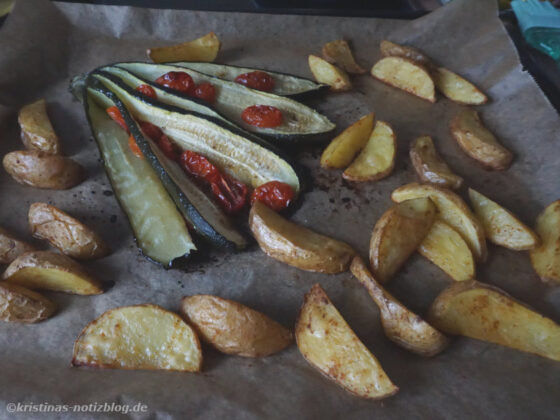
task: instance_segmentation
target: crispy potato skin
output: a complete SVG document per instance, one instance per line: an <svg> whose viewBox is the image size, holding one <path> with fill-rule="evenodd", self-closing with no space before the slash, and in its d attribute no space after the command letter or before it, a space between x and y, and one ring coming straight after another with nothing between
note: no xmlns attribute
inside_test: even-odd
<svg viewBox="0 0 560 420"><path fill-rule="evenodd" d="M30 323L40 322L52 316L57 307L48 299L38 293L15 284L3 282L0 285L0 320L7 322Z"/></svg>
<svg viewBox="0 0 560 420"><path fill-rule="evenodd" d="M308 62L309 67L316 81L331 86L331 91L335 92L351 90L352 86L349 78L345 71L331 64L319 57L314 55L309 55Z"/></svg>
<svg viewBox="0 0 560 420"><path fill-rule="evenodd" d="M20 255L35 250L33 246L12 236L9 232L4 229L0 227L0 264L10 264L14 260Z"/></svg>
<svg viewBox="0 0 560 420"><path fill-rule="evenodd" d="M336 40L328 43L323 46L322 51L323 58L328 62L337 64L348 73L353 74L363 74L367 71L356 63L348 43L344 40Z"/></svg>
<svg viewBox="0 0 560 420"><path fill-rule="evenodd" d="M288 329L261 313L237 302L210 295L196 295L182 298L181 307L181 314L196 331L202 340L210 344L223 353L247 357L265 357L281 351L293 343L293 335Z"/></svg>
<svg viewBox="0 0 560 420"><path fill-rule="evenodd" d="M539 276L543 281L558 285L560 282L560 199L549 205L537 218L535 229L542 241L540 246L529 253L532 265Z"/></svg>
<svg viewBox="0 0 560 420"><path fill-rule="evenodd" d="M400 45L387 40L383 40L380 44L380 50L383 56L387 57L392 56L406 58L415 62L429 69L433 68L433 63L429 57L420 51L414 48L407 46Z"/></svg>
<svg viewBox="0 0 560 420"><path fill-rule="evenodd" d="M213 31L203 36L191 41L175 45L164 47L156 47L147 50L147 56L155 63L160 63L182 61L209 62L215 61L221 46L221 42Z"/></svg>
<svg viewBox="0 0 560 420"><path fill-rule="evenodd" d="M46 103L45 99L41 99L25 106L18 112L18 120L21 130L21 138L24 145L27 149L38 150L52 154L56 154L60 153L60 143L47 114Z"/></svg>
<svg viewBox="0 0 560 420"><path fill-rule="evenodd" d="M86 173L84 168L74 161L66 157L50 154L42 151L32 150L16 151L6 154L3 159L3 165L6 171L11 175L13 179L22 184L38 188L62 190L71 188L79 184L85 179Z"/></svg>
<svg viewBox="0 0 560 420"><path fill-rule="evenodd" d="M480 105L484 104L489 100L483 92L470 82L457 74L443 67L432 68L431 73L437 89L449 99L457 103L465 105Z"/></svg>
<svg viewBox="0 0 560 420"><path fill-rule="evenodd" d="M57 248L63 253L74 258L86 260L100 258L109 254L110 250L105 241L89 228L82 223L55 207L45 203L34 203L29 207L28 220L33 236L40 239L45 239L53 246Z"/></svg>

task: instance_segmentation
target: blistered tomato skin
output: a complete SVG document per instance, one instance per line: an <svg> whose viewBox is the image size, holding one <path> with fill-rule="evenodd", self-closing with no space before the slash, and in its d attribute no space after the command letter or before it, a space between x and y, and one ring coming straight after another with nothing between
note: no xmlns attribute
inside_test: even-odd
<svg viewBox="0 0 560 420"><path fill-rule="evenodd" d="M164 134L158 139L158 145L159 147L168 158L176 162L179 158L179 152L176 147L168 137Z"/></svg>
<svg viewBox="0 0 560 420"><path fill-rule="evenodd" d="M280 126L283 122L283 117L281 111L276 107L264 105L255 105L247 108L243 111L241 117L247 124L262 128L270 128Z"/></svg>
<svg viewBox="0 0 560 420"><path fill-rule="evenodd" d="M180 163L184 170L190 174L198 178L201 178L209 182L215 182L220 175L218 170L207 158L189 150L185 150L180 157Z"/></svg>
<svg viewBox="0 0 560 420"><path fill-rule="evenodd" d="M215 87L212 84L208 83L205 83L198 85L194 91L194 92L193 96L200 99L204 100L210 103L213 103L215 99L216 93Z"/></svg>
<svg viewBox="0 0 560 420"><path fill-rule="evenodd" d="M140 121L139 124L142 130L148 137L154 141L158 141L163 134L163 133L160 128L148 122L146 122Z"/></svg>
<svg viewBox="0 0 560 420"><path fill-rule="evenodd" d="M275 85L275 81L273 77L269 74L265 72L261 71L255 71L251 72L238 75L234 80L236 83L241 84L250 88L262 91L269 92L273 90Z"/></svg>
<svg viewBox="0 0 560 420"><path fill-rule="evenodd" d="M272 181L261 185L255 189L251 195L250 201L252 206L256 201L260 201L268 207L275 211L279 211L288 207L293 200L295 195L291 186L285 183L277 181Z"/></svg>
<svg viewBox="0 0 560 420"><path fill-rule="evenodd" d="M233 213L237 212L243 208L247 200L248 190L247 186L235 179L224 174L221 174L219 179L210 184L213 194L220 203L227 213Z"/></svg>
<svg viewBox="0 0 560 420"><path fill-rule="evenodd" d="M139 92L149 97L156 99L157 97L157 95L155 91L151 86L144 84L137 86L136 89Z"/></svg>
<svg viewBox="0 0 560 420"><path fill-rule="evenodd" d="M172 71L174 72L169 72L161 76L155 80L155 83L168 87L187 94L192 95L196 87L194 82L192 78L188 73L184 72L176 72Z"/></svg>
<svg viewBox="0 0 560 420"><path fill-rule="evenodd" d="M110 118L122 127L125 131L129 132L128 128L120 111L117 106L113 106L106 109L106 113L110 116Z"/></svg>

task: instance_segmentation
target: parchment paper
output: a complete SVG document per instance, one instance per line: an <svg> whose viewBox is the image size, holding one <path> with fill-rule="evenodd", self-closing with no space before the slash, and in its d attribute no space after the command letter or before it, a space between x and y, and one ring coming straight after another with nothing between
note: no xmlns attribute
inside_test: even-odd
<svg viewBox="0 0 560 420"><path fill-rule="evenodd" d="M310 77L306 55L319 52L323 43L343 36L352 41L358 61L368 68L380 57L378 42L385 38L416 46L447 67L468 77L489 94L493 101L479 109L486 124L517 157L508 172L484 172L461 152L448 133L448 122L460 107L442 98L433 105L375 81L367 75L354 79L355 91L330 95L314 104L342 128L371 110L396 129L399 150L395 171L386 181L354 185L342 182L340 172L318 170L320 148L299 153L296 159L311 169L312 186L293 220L349 243L365 257L374 221L390 206L390 192L397 186L416 180L408 157L408 143L420 134L431 134L445 159L472 186L506 206L531 225L543 207L560 196L559 117L530 76L522 70L515 49L498 19L494 0L458 0L417 21L176 11L50 3L42 0L20 0L0 32L0 154L21 148L15 113L23 104L44 96L49 101L52 120L62 140L64 152L86 166L90 174L86 182L69 191L51 191L22 187L0 170L0 224L29 239L26 215L30 202L47 201L80 218L105 237L114 250L111 256L85 265L98 279L115 285L102 295L93 297L48 294L60 307L59 314L37 325L0 324L0 401L5 402L68 404L105 403L146 404L149 412L131 417L209 419L222 418L267 419L465 418L558 419L560 380L560 364L506 348L464 338L456 339L444 353L430 360L414 356L388 341L381 330L377 308L350 273L332 276L304 272L269 259L255 246L240 254L212 254L204 261L193 262L186 271L166 271L140 256L123 212L119 209L101 165L81 107L66 90L71 76L109 62L144 59L145 48L192 39L213 30L224 43L219 62L268 68ZM293 326L305 292L316 282L320 282L353 329L379 359L389 376L401 389L399 394L382 402L365 401L352 396L325 379L305 362L295 346L275 356L256 360L222 355L204 346L204 370L199 374L70 368L73 341L88 322L112 307L149 302L177 311L181 296L205 292L234 299L258 309L287 326ZM479 279L499 286L555 320L560 320L560 290L542 285L529 265L528 255L490 246L490 260L477 269ZM416 255L388 286L392 293L420 314L424 314L435 295L451 282L443 272ZM77 413L49 414L44 418L77 418ZM101 416L90 412L84 418ZM30 418L24 412L16 418Z"/></svg>

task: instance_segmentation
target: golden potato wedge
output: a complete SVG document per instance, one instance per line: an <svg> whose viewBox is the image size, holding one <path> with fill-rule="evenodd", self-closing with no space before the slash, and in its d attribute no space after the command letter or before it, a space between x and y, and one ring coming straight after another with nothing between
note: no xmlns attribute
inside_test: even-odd
<svg viewBox="0 0 560 420"><path fill-rule="evenodd" d="M513 158L513 154L498 142L495 136L483 125L477 112L471 109L464 109L451 120L450 127L451 134L463 151L470 157L475 160L484 168L490 170L504 170L509 167Z"/></svg>
<svg viewBox="0 0 560 420"><path fill-rule="evenodd" d="M524 224L512 213L480 193L470 188L468 191L471 205L474 210L475 214L482 224L486 236L490 242L514 250L527 250L532 249L539 245L540 241L539 237L528 227Z"/></svg>
<svg viewBox="0 0 560 420"><path fill-rule="evenodd" d="M187 322L192 326L203 341L210 344L223 353L248 357L261 357L268 356L281 351L293 343L293 336L290 330L260 312L234 301L210 295L195 295L182 298L180 312Z"/></svg>
<svg viewBox="0 0 560 420"><path fill-rule="evenodd" d="M430 229L435 218L436 208L429 198L419 198L401 202L385 212L376 223L371 236L369 254L370 263L375 278L383 284L392 278L408 258L418 247Z"/></svg>
<svg viewBox="0 0 560 420"><path fill-rule="evenodd" d="M33 289L42 289L81 295L92 295L104 293L101 285L88 274L85 271L79 264L64 255L54 253L47 251L32 251L24 254L20 256L11 263L4 272L2 277L5 281L17 284Z"/></svg>
<svg viewBox="0 0 560 420"><path fill-rule="evenodd" d="M415 62L429 69L433 66L431 59L423 53L416 49L411 47L397 44L387 40L383 40L380 44L380 50L383 56L387 57L392 56L406 58Z"/></svg>
<svg viewBox="0 0 560 420"><path fill-rule="evenodd" d="M449 334L465 336L498 344L522 351L536 354L553 360L560 361L560 326L553 321L539 314L520 302L516 301L505 292L495 287L472 280L464 282L455 283L444 290L435 300L430 308L428 320L437 328Z"/></svg>
<svg viewBox="0 0 560 420"><path fill-rule="evenodd" d="M418 252L441 269L453 279L457 281L463 281L475 278L475 265L473 255L467 244L458 232L453 228L444 222L436 219L433 224L429 232L419 246Z"/></svg>
<svg viewBox="0 0 560 420"><path fill-rule="evenodd" d="M433 68L432 73L431 73L436 87L441 93L449 99L460 104L469 105L481 105L489 101L486 95L470 82L457 74L443 67Z"/></svg>
<svg viewBox="0 0 560 420"><path fill-rule="evenodd" d="M34 203L29 207L28 220L33 236L40 239L45 239L53 246L57 248L64 254L74 258L86 260L100 258L109 254L110 250L105 241L89 228L79 221L57 208L45 203Z"/></svg>
<svg viewBox="0 0 560 420"><path fill-rule="evenodd" d="M84 328L74 345L72 365L124 369L167 370L189 372L200 372L202 364L202 353L199 340L195 332L176 314L151 304L114 308L107 311Z"/></svg>
<svg viewBox="0 0 560 420"><path fill-rule="evenodd" d="M331 64L319 57L314 55L309 55L308 62L309 67L315 79L319 83L323 83L328 85L331 87L331 91L349 91L352 87L349 77L345 71Z"/></svg>
<svg viewBox="0 0 560 420"><path fill-rule="evenodd" d="M85 178L86 173L84 168L73 160L69 158L36 150L27 150L25 151L16 151L6 154L3 159L3 165L6 171L11 175L13 179L22 184L38 188L62 190L71 188L81 183Z"/></svg>
<svg viewBox="0 0 560 420"><path fill-rule="evenodd" d="M380 180L388 176L392 171L394 167L397 146L395 133L390 125L382 121L377 121L375 127L368 140L364 148L352 163L343 173L343 178L352 181L360 182Z"/></svg>
<svg viewBox="0 0 560 420"><path fill-rule="evenodd" d="M380 399L388 397L398 392L398 387L393 384L375 357L358 338L330 300L319 284L315 284L306 295L295 328L296 341L299 349L306 360L328 378L346 390L362 398L375 399Z"/></svg>
<svg viewBox="0 0 560 420"><path fill-rule="evenodd" d="M56 306L47 298L33 291L12 283L4 282L0 282L0 320L8 322L33 323L41 321L50 317L56 311Z"/></svg>
<svg viewBox="0 0 560 420"><path fill-rule="evenodd" d="M391 56L392 57L386 57L378 61L371 69L371 75L375 78L389 85L397 88L433 103L436 101L434 83L429 73L425 68L409 59Z"/></svg>
<svg viewBox="0 0 560 420"><path fill-rule="evenodd" d="M23 241L16 238L7 231L0 227L0 264L9 264L19 256L19 255L35 250L35 247Z"/></svg>
<svg viewBox="0 0 560 420"><path fill-rule="evenodd" d="M406 349L422 356L431 357L443 351L449 342L448 338L430 325L420 317L408 309L381 286L369 271L360 257L355 257L350 267L352 273L367 290L373 300L379 308L383 329L387 338Z"/></svg>
<svg viewBox="0 0 560 420"><path fill-rule="evenodd" d="M458 195L447 189L432 185L413 183L409 183L394 190L391 197L393 201L398 203L407 200L423 197L429 197L437 207L440 218L456 230L461 235L468 245L476 259L480 261L485 261L487 254L487 249L483 227L465 203Z"/></svg>
<svg viewBox="0 0 560 420"><path fill-rule="evenodd" d="M48 116L46 106L46 101L41 99L25 106L19 111L18 118L18 122L20 126L22 142L27 149L39 150L47 153L56 154L60 153L60 143Z"/></svg>
<svg viewBox="0 0 560 420"><path fill-rule="evenodd" d="M262 251L271 257L292 266L305 270L333 274L342 272L347 270L356 252L347 244L317 233L287 220L257 200L251 209L249 219L249 226Z"/></svg>
<svg viewBox="0 0 560 420"><path fill-rule="evenodd" d="M560 284L560 199L549 205L537 218L535 229L542 241L540 246L529 253L532 265L539 276L543 281Z"/></svg>
<svg viewBox="0 0 560 420"><path fill-rule="evenodd" d="M207 62L213 62L216 58L221 46L221 42L213 31L203 36L188 42L170 46L151 48L147 50L147 56L155 63L175 62L180 61Z"/></svg>
<svg viewBox="0 0 560 420"><path fill-rule="evenodd" d="M374 126L375 116L373 112L362 117L357 121L351 125L335 138L331 142L324 151L320 160L321 167L326 168L343 168L349 165L357 154L367 143Z"/></svg>
<svg viewBox="0 0 560 420"><path fill-rule="evenodd" d="M336 64L350 74L363 74L367 71L356 63L348 43L344 40L336 40L325 44L322 49L323 58L328 62Z"/></svg>
<svg viewBox="0 0 560 420"><path fill-rule="evenodd" d="M409 153L414 169L421 180L428 183L438 185L449 188L456 189L460 188L463 182L462 178L451 171L449 167L437 151L431 137L429 136L422 136L417 138L411 143Z"/></svg>

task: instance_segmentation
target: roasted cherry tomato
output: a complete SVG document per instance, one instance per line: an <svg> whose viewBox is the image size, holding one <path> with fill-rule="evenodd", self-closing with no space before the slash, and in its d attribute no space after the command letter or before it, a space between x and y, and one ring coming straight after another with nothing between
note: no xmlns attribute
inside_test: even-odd
<svg viewBox="0 0 560 420"><path fill-rule="evenodd" d="M281 111L273 106L261 105L255 105L247 108L243 111L241 117L246 123L257 127L264 128L276 127L282 124L283 118Z"/></svg>
<svg viewBox="0 0 560 420"><path fill-rule="evenodd" d="M285 183L277 181L271 181L261 185L255 189L251 195L250 203L253 205L255 201L260 201L272 210L279 211L289 206L295 195L291 186Z"/></svg>
<svg viewBox="0 0 560 420"><path fill-rule="evenodd" d="M176 161L179 159L180 153L177 148L168 137L163 133L157 141L159 147L168 158L174 161Z"/></svg>
<svg viewBox="0 0 560 420"><path fill-rule="evenodd" d="M155 83L183 92L187 94L192 95L195 89L195 83L189 74L185 72L176 72L172 71L165 74L156 79Z"/></svg>
<svg viewBox="0 0 560 420"><path fill-rule="evenodd" d="M198 85L194 91L194 92L193 96L197 98L202 99L206 101L211 103L214 102L216 93L215 87L212 84L208 83L205 83Z"/></svg>
<svg viewBox="0 0 560 420"><path fill-rule="evenodd" d="M234 80L235 82L254 89L268 92L273 90L275 85L275 81L273 77L269 74L265 72L261 71L255 71L251 72L238 75Z"/></svg>
<svg viewBox="0 0 560 420"><path fill-rule="evenodd" d="M117 106L113 106L106 109L107 114L109 115L111 119L121 126L125 131L129 132L128 128L120 111Z"/></svg>
<svg viewBox="0 0 560 420"><path fill-rule="evenodd" d="M224 174L221 174L219 180L210 184L213 193L227 213L234 213L242 209L245 205L247 198L248 190L246 185L235 179Z"/></svg>
<svg viewBox="0 0 560 420"><path fill-rule="evenodd" d="M155 91L151 86L144 84L137 86L136 89L139 92L144 94L145 95L155 99L157 98L157 95Z"/></svg>
<svg viewBox="0 0 560 420"><path fill-rule="evenodd" d="M128 141L129 147L133 153L135 155L140 158L143 158L143 154L140 149L135 140L132 134L129 135Z"/></svg>
<svg viewBox="0 0 560 420"><path fill-rule="evenodd" d="M148 137L154 141L158 141L163 135L163 133L161 129L153 124L146 122L140 121L139 124L142 130Z"/></svg>
<svg viewBox="0 0 560 420"><path fill-rule="evenodd" d="M205 157L195 152L187 150L180 155L180 162L185 171L194 176L205 180L211 183L219 181L220 173L218 169Z"/></svg>

